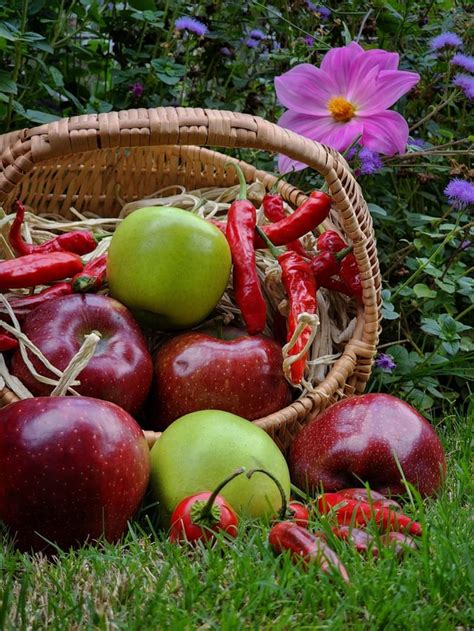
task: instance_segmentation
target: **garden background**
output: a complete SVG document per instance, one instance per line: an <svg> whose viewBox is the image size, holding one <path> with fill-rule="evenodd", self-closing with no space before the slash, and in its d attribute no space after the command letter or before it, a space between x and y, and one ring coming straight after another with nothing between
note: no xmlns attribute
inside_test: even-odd
<svg viewBox="0 0 474 631"><path fill-rule="evenodd" d="M327 51L356 41L365 49L379 48L400 54L399 68L420 74L420 80L393 107L407 119L410 130L406 148L396 155L364 154L357 145L346 155L359 180L373 218L383 279L383 328L379 354L368 389L388 392L409 401L434 424L448 450L448 484L436 502L411 498L412 509L431 525L418 553L399 563L392 556L364 562L346 548L339 551L357 579L352 586L338 585L312 571L307 574L268 555L263 529L257 526L231 546L221 540L219 554L204 548L186 555L163 541L163 533L150 533L151 524L135 525L122 545L61 555L57 565L4 548L0 554L2 594L0 628L118 628L123 629L168 628L391 628L410 624L423 628L467 628L474 624L469 602L472 591L472 526L468 516L472 487L471 466L473 350L472 211L474 200L472 177L474 62L472 55L473 16L471 3L442 0L415 1L333 2L320 6L308 1L279 2L197 2L138 0L129 3L50 0L16 0L0 3L0 133L36 125L71 115L162 105L218 108L250 113L276 123L285 110L276 93L274 79L300 63L319 65ZM306 191L323 184L317 174L304 170L291 173L287 179ZM275 158L262 152L242 151L239 156L258 167L277 172Z"/></svg>

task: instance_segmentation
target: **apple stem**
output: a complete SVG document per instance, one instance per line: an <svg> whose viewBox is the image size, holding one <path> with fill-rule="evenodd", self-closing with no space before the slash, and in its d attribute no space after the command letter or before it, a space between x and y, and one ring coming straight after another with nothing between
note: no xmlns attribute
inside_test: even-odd
<svg viewBox="0 0 474 631"><path fill-rule="evenodd" d="M288 508L286 496L285 492L279 480L272 474L266 470L257 468L249 471L246 475L250 480L254 473L259 472L264 474L274 481L278 488L281 496L282 504L278 514L279 518L283 520L287 517Z"/></svg>
<svg viewBox="0 0 474 631"><path fill-rule="evenodd" d="M231 162L225 164L226 167L231 166L235 169L239 180L240 188L239 195L238 193L237 199L242 200L247 200L247 185L244 174L239 164Z"/></svg>
<svg viewBox="0 0 474 631"><path fill-rule="evenodd" d="M262 239L273 256L277 259L280 255L284 253L284 250L276 247L261 228L260 226L256 225L255 227L257 232Z"/></svg>
<svg viewBox="0 0 474 631"><path fill-rule="evenodd" d="M245 472L245 467L240 467L222 481L214 490L208 499L202 510L200 514L200 520L204 520L212 516L212 509L216 498L220 491L232 480L240 475Z"/></svg>

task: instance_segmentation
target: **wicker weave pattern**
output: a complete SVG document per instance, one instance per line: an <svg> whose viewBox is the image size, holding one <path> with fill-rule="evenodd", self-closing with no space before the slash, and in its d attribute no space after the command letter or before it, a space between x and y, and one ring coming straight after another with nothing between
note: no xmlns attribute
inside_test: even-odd
<svg viewBox="0 0 474 631"><path fill-rule="evenodd" d="M316 391L278 412L255 422L271 434L282 449L287 448L295 434L308 418L343 396L362 392L369 376L379 334L380 275L371 218L359 187L342 157L335 151L254 116L225 111L168 107L152 109L138 109L73 117L0 137L0 203L7 208L17 196L39 211L53 210L66 216L71 205L83 211L89 210L104 216L116 216L120 208L119 199L130 201L141 198L168 184L183 184L189 189L208 186L230 186L236 183L235 169L226 169L226 161L237 161L203 146L250 148L285 154L312 167L324 176L336 206L342 228L352 242L361 274L364 292L363 307L359 310L356 328L342 355ZM268 190L276 178L240 161L248 182L259 178ZM296 206L306 199L303 193L289 184L280 183L278 190L291 205ZM5 390L0 395L0 405L10 400L12 394Z"/></svg>

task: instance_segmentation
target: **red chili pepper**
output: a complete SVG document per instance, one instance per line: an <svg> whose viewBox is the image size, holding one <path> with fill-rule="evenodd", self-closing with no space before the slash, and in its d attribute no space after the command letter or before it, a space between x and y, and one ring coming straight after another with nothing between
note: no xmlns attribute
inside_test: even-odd
<svg viewBox="0 0 474 631"><path fill-rule="evenodd" d="M262 204L264 214L267 219L273 222L277 222L286 219L283 203L283 198L278 194L266 194L263 199ZM304 257L308 257L308 254L298 239L287 244L287 248L293 250ZM264 226L264 231L268 227Z"/></svg>
<svg viewBox="0 0 474 631"><path fill-rule="evenodd" d="M357 301L361 303L363 300L363 291L359 269L355 256L351 253L341 261L340 272L340 276L343 282L348 288Z"/></svg>
<svg viewBox="0 0 474 631"><path fill-rule="evenodd" d="M309 523L310 512L308 507L300 502L294 501L290 501L288 505L288 511L290 514L290 519L296 523L300 526L307 528Z"/></svg>
<svg viewBox="0 0 474 631"><path fill-rule="evenodd" d="M288 331L287 337L288 343L292 338L294 333L298 326L298 316L304 313L315 314L317 309L317 303L316 294L317 288L313 272L309 263L293 251L282 251L276 248L258 226L257 230L273 255L277 258L282 270L282 282L288 296L289 302ZM303 357L291 364L290 368L291 382L295 385L300 384L303 379L307 356L307 352ZM299 354L306 345L311 335L311 327L308 325L303 329L296 342L289 351L289 356Z"/></svg>
<svg viewBox="0 0 474 631"><path fill-rule="evenodd" d="M412 549L417 549L416 542L409 536L399 532L390 532L385 535L381 537L382 543L387 546L394 546L395 556L402 556L407 550Z"/></svg>
<svg viewBox="0 0 474 631"><path fill-rule="evenodd" d="M352 293L349 290L344 283L337 279L330 278L325 280L321 284L321 286L330 290L352 297Z"/></svg>
<svg viewBox="0 0 474 631"><path fill-rule="evenodd" d="M26 315L38 306L49 300L73 293L72 292L72 287L70 282L59 282L35 294L9 300L9 303L17 317L21 317ZM7 312L2 305L0 309L2 313Z"/></svg>
<svg viewBox="0 0 474 631"><path fill-rule="evenodd" d="M231 250L233 265L233 285L236 302L240 309L249 334L254 335L262 332L266 324L266 306L256 269L256 261L254 243L254 233L256 225L256 208L246 197L246 182L242 171L238 165L232 164L236 169L240 183L240 193L237 199L231 205L228 212L226 235Z"/></svg>
<svg viewBox="0 0 474 631"><path fill-rule="evenodd" d="M361 553L366 553L370 550L373 556L377 558L379 551L375 543L375 539L368 533L366 531L348 526L341 526L337 528L333 528L333 533L337 538L349 541L353 544L356 550Z"/></svg>
<svg viewBox="0 0 474 631"><path fill-rule="evenodd" d="M0 352L7 352L16 349L18 346L18 340L13 336L7 332L2 332L0 335Z"/></svg>
<svg viewBox="0 0 474 631"><path fill-rule="evenodd" d="M42 254L54 252L70 252L83 255L93 251L97 246L97 242L91 231L74 231L62 234L38 245L25 243L21 233L21 227L23 223L25 210L23 205L18 199L14 205L16 212L16 216L11 226L8 237L11 246L17 256L23 256L33 254Z"/></svg>
<svg viewBox="0 0 474 631"><path fill-rule="evenodd" d="M226 223L222 221L214 219L208 219L208 221L214 225L225 235L226 235Z"/></svg>
<svg viewBox="0 0 474 631"><path fill-rule="evenodd" d="M317 250L320 252L325 251L336 253L348 247L347 243L343 240L337 232L332 230L327 230L318 236L316 243Z"/></svg>
<svg viewBox="0 0 474 631"><path fill-rule="evenodd" d="M318 286L325 286L325 283L333 276L339 273L342 259L348 255L352 250L352 246L350 246L336 253L328 251L322 251L315 256L311 261L311 267L315 276Z"/></svg>
<svg viewBox="0 0 474 631"><path fill-rule="evenodd" d="M307 233L313 230L327 218L331 207L332 199L324 193L320 192L313 192L307 200L292 213L276 223L264 226L263 231L274 245L284 245L293 242ZM255 234L255 248L263 248L267 247L260 234Z"/></svg>
<svg viewBox="0 0 474 631"><path fill-rule="evenodd" d="M83 268L83 264L79 256L73 253L61 252L54 252L46 254L31 254L15 259L0 261L0 290L32 287L41 284L45 284L73 276Z"/></svg>
<svg viewBox="0 0 474 631"><path fill-rule="evenodd" d="M275 524L271 529L269 535L269 543L275 553L281 553L287 550L291 551L291 559L294 561L301 559L306 563L318 563L324 573L329 573L337 571L345 582L349 582L349 577L345 568L334 551L326 545L322 537L319 537L294 522L285 521Z"/></svg>
<svg viewBox="0 0 474 631"><path fill-rule="evenodd" d="M101 289L106 279L107 267L107 255L106 253L89 261L85 265L82 271L74 276L71 282L73 291L83 293L97 291Z"/></svg>
<svg viewBox="0 0 474 631"><path fill-rule="evenodd" d="M202 492L183 499L176 507L171 518L170 541L174 543L181 541L194 542L200 540L208 541L215 538L215 532L222 530L234 538L237 534L238 519L234 511L227 501L218 494L226 484L242 473L244 469L240 468L228 477L212 492Z"/></svg>
<svg viewBox="0 0 474 631"><path fill-rule="evenodd" d="M318 505L319 511L323 514L328 514L333 508L339 524L343 525L360 526L364 526L372 520L385 531L406 531L410 534L418 536L422 535L422 529L421 524L412 520L407 516L401 513L382 507L376 507L367 503L358 500L348 499L337 493L328 493L321 495L318 499Z"/></svg>
<svg viewBox="0 0 474 631"><path fill-rule="evenodd" d="M359 500L368 503L373 506L378 507L384 507L397 510L401 510L401 505L394 500L387 498L380 493L368 489L364 487L365 488L350 488L337 491L337 494L345 498L350 499Z"/></svg>

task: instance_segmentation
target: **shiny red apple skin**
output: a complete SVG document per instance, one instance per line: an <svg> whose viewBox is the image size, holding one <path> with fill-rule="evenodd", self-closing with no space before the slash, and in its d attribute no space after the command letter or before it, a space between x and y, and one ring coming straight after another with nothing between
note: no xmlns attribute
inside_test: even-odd
<svg viewBox="0 0 474 631"><path fill-rule="evenodd" d="M30 313L25 320L22 329L29 338L57 368L64 370L72 358L80 348L85 336L95 330L102 335L94 355L78 376L82 385L74 387L81 395L112 401L133 415L146 399L152 381L153 363L144 336L128 309L119 302L106 296L91 294L78 294L59 298L45 303ZM51 386L41 383L31 374L18 351L12 356L12 373L20 379L35 396L47 396L52 390ZM41 375L53 377L40 361L30 355L33 365Z"/></svg>
<svg viewBox="0 0 474 631"><path fill-rule="evenodd" d="M166 342L157 352L154 363L155 372L153 394L155 402L152 423L157 429L163 429L176 419L189 413L206 409L219 409L252 420L265 416L288 405L291 400L291 390L282 372L282 349L273 339L263 335L248 336L245 332L229 326L219 333L229 339L220 339L211 333L198 331L183 333Z"/></svg>
<svg viewBox="0 0 474 631"><path fill-rule="evenodd" d="M423 416L407 403L391 395L374 393L349 398L335 404L326 410L304 427L296 437L291 447L289 461L292 480L296 486L317 492L322 486L326 492L334 492L348 487L361 486L361 481L370 483L370 488L384 495L407 493L393 454L397 455L406 479L416 487L423 496L433 495L440 488L446 469L445 454L441 443L433 428Z"/></svg>
<svg viewBox="0 0 474 631"><path fill-rule="evenodd" d="M31 398L11 404L0 411L0 517L16 540L18 549L50 552L54 549L40 535L64 549L75 547L102 537L111 542L118 540L141 503L148 483L150 467L149 450L142 431L134 419L126 412L114 404L86 397L68 397Z"/></svg>

